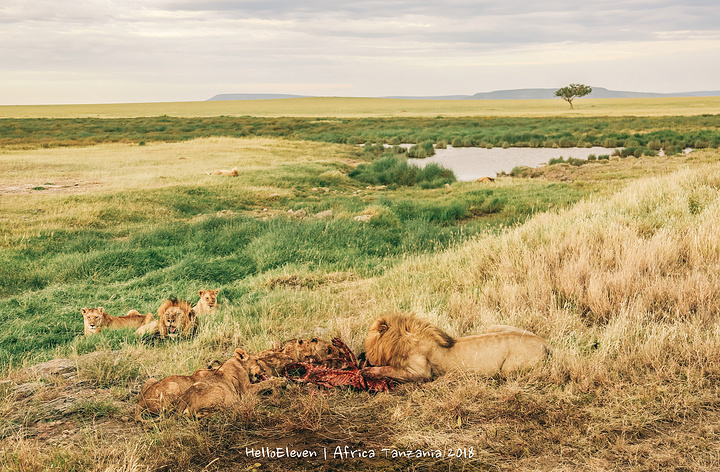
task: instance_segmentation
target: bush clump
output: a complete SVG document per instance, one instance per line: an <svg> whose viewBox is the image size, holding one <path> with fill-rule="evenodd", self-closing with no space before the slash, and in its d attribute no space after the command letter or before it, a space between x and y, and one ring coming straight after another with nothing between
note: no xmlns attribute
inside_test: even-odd
<svg viewBox="0 0 720 472"><path fill-rule="evenodd" d="M411 186L418 185L422 188L437 188L456 181L456 177L452 171L434 163L429 164L422 168L410 165L405 160L392 155L387 155L369 164L361 164L349 173L350 177L367 184L376 185L399 186Z"/></svg>
<svg viewBox="0 0 720 472"><path fill-rule="evenodd" d="M407 156L411 158L424 158L432 156L435 154L434 141L424 141L420 143L412 146L407 152Z"/></svg>

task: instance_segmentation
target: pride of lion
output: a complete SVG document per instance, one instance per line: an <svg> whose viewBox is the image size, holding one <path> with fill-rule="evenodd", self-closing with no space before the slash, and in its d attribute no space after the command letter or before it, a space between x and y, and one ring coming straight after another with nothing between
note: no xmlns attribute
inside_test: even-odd
<svg viewBox="0 0 720 472"><path fill-rule="evenodd" d="M528 331L507 325L491 325L484 334L454 338L436 326L414 315L403 313L389 313L379 317L371 324L364 341L365 363L357 364L355 357L338 338L331 343L318 338L288 340L277 346L252 355L238 347L230 359L196 371L190 375L172 375L159 380L150 377L143 386L136 409L136 421L144 422L143 413L158 415L165 411L192 417L204 417L237 404L243 396L274 392L293 380L323 378L319 385L346 385L378 391L378 380L390 387L392 382L425 382L450 372L463 372L492 375L531 367L543 361L549 353L549 345L544 339ZM218 308L217 298L218 290L198 290L200 299L194 307L188 301L172 298L164 300L157 311L158 319L151 313L143 315L135 309L122 316L111 316L101 307L81 310L84 320L84 335L94 335L106 329L134 328L138 334L180 339L192 336L198 328L198 319L215 313ZM303 370L314 375L301 375Z"/></svg>

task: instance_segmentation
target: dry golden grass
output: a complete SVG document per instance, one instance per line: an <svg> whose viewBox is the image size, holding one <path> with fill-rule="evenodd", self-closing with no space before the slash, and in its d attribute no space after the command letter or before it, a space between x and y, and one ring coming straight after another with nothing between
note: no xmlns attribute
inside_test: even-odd
<svg viewBox="0 0 720 472"><path fill-rule="evenodd" d="M170 116L187 117L230 116L350 117L439 116L666 116L712 114L720 113L720 97L641 98L637 99L581 99L575 102L575 109L569 109L566 102L560 99L540 100L424 100L365 98L320 97L289 99L122 104L10 106L0 106L0 118L40 118L96 117L100 118Z"/></svg>

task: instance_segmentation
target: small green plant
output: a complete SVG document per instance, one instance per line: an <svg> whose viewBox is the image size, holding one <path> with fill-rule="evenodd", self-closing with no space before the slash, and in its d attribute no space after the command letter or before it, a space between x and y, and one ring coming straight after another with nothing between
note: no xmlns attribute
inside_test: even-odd
<svg viewBox="0 0 720 472"><path fill-rule="evenodd" d="M118 406L109 400L97 400L90 399L79 402L73 406L69 412L69 414L79 419L94 420L98 418L111 417L118 414L120 410Z"/></svg>
<svg viewBox="0 0 720 472"><path fill-rule="evenodd" d="M78 360L78 377L81 379L99 387L126 386L141 376L140 367L138 362L119 353L110 351L100 351L84 356Z"/></svg>

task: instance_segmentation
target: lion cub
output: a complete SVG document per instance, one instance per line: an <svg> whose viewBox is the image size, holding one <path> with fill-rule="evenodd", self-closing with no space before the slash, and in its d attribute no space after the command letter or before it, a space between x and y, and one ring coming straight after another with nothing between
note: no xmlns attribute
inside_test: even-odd
<svg viewBox="0 0 720 472"><path fill-rule="evenodd" d="M103 306L96 309L81 308L81 310L84 320L84 335L98 334L105 328L109 329L132 328L136 329L154 320L154 316L151 312L144 316L136 310L130 310L125 316L111 316L105 312Z"/></svg>
<svg viewBox="0 0 720 472"><path fill-rule="evenodd" d="M249 394L257 394L267 391L273 391L277 388L287 384L289 380L282 378L273 378L255 383L251 383L251 374L248 368L252 369L253 359L244 349L237 348L234 357L228 360L213 373L200 379L187 389L178 399L176 403L176 411L188 417L202 417L210 415L221 409L230 408L239 402L242 395Z"/></svg>
<svg viewBox="0 0 720 472"><path fill-rule="evenodd" d="M265 376L283 376L285 367L296 362L306 362L323 363L332 359L340 358L340 351L333 344L318 338L312 338L311 340L305 339L294 339L284 342L279 349L268 349L258 353L253 356Z"/></svg>
<svg viewBox="0 0 720 472"><path fill-rule="evenodd" d="M135 413L135 418L136 422L142 422L142 412L145 411L157 415L172 404L191 386L196 382L205 377L212 375L217 369L211 366L206 369L200 369L196 371L191 375L174 375L166 377L159 381L154 378L148 379L143 386L141 391Z"/></svg>
<svg viewBox="0 0 720 472"><path fill-rule="evenodd" d="M206 290L199 290L198 293L200 297L198 302L194 308L196 315L202 315L211 313L215 313L215 312L219 306L217 302L217 297L219 289L214 290L210 289Z"/></svg>

